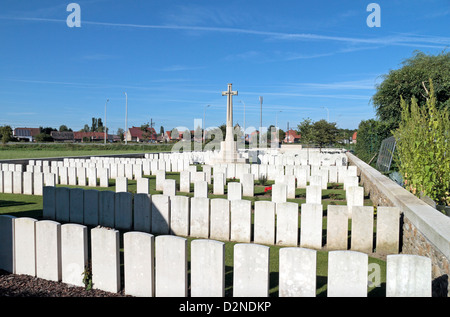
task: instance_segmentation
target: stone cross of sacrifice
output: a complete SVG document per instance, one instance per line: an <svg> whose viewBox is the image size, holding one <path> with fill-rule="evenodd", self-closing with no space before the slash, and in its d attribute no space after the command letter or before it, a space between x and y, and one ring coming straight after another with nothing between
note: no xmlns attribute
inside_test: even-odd
<svg viewBox="0 0 450 317"><path fill-rule="evenodd" d="M237 95L238 95L238 91L232 91L232 85L230 82L228 85L228 90L222 92L222 96L227 96L227 120L226 125L227 129L226 134L226 139L228 139L228 134L231 134L231 140L234 140L232 133L233 125L233 107L232 96Z"/></svg>

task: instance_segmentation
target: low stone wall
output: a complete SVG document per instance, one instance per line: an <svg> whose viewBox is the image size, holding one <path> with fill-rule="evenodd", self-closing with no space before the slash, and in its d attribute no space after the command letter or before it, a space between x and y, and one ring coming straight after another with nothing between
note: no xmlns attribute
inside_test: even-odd
<svg viewBox="0 0 450 317"><path fill-rule="evenodd" d="M401 253L419 255L428 257L432 260L433 296L448 296L450 293L450 218L427 204L352 154L347 152L349 164L357 166L358 174L360 178L361 184L370 198L376 206L394 206L399 208L402 215L402 228L400 238L401 243L400 247Z"/></svg>

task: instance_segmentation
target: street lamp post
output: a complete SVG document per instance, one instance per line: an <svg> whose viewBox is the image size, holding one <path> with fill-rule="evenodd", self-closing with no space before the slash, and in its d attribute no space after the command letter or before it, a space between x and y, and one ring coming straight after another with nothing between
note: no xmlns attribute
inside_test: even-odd
<svg viewBox="0 0 450 317"><path fill-rule="evenodd" d="M260 105L260 130L262 127L262 109L263 97L261 96L259 97Z"/></svg>
<svg viewBox="0 0 450 317"><path fill-rule="evenodd" d="M107 134L107 124L106 126L107 120L107 104L109 101L109 99L107 99L105 103L105 115L104 132L104 143L106 146Z"/></svg>
<svg viewBox="0 0 450 317"><path fill-rule="evenodd" d="M204 108L204 112L203 125L203 144L205 144L206 140L206 127L205 120L206 108L210 107L210 105L206 105Z"/></svg>
<svg viewBox="0 0 450 317"><path fill-rule="evenodd" d="M244 138L244 143L245 145L246 135L246 131L245 133L246 129L245 110L246 106L244 102L241 99L240 101L244 106L244 120L243 124Z"/></svg>
<svg viewBox="0 0 450 317"><path fill-rule="evenodd" d="M282 110L279 110L276 114L276 128L275 126L276 130L276 134L277 140L279 143L279 135L278 120L278 113L282 112Z"/></svg>
<svg viewBox="0 0 450 317"><path fill-rule="evenodd" d="M125 125L125 144L127 144L127 129L128 131L127 124L127 114L128 112L127 107L128 109L127 102L127 94L125 91L124 93L126 97L126 110Z"/></svg>
<svg viewBox="0 0 450 317"><path fill-rule="evenodd" d="M321 108L325 108L327 111L327 122L329 122L329 109L326 107L322 106Z"/></svg>

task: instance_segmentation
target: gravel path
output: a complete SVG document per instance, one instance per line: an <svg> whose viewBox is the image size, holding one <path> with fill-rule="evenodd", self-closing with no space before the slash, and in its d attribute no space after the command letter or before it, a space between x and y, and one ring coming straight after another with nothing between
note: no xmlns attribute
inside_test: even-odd
<svg viewBox="0 0 450 317"><path fill-rule="evenodd" d="M17 275L1 270L0 271L0 297L127 297L123 292L117 293L111 293L100 290L93 289L88 291L83 287L70 286L64 283L51 281L26 275Z"/></svg>

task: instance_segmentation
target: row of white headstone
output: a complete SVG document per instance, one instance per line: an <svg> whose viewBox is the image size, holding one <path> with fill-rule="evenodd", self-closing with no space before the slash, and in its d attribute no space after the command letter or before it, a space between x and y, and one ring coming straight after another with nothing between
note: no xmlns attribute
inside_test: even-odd
<svg viewBox="0 0 450 317"><path fill-rule="evenodd" d="M123 183L123 178L132 179L142 182L143 175L156 175L156 190L163 190L163 181L165 177L165 172L173 170L169 168L161 169L162 166L168 167L164 161L152 159L123 159L119 161L111 158L93 159L88 160L76 159L66 159L62 161L38 161L30 160L26 167L26 171L22 171L22 165L2 164L0 175L0 192L8 193L34 195L42 195L42 186L53 186L57 184L78 186L101 187L109 187L109 179L119 179ZM346 183L348 178L356 179L356 166L332 166L324 167L305 165L285 165L232 164L210 165L202 165L202 171L197 171L197 166L187 165L190 161L182 159L183 167L177 170L180 174L180 192L190 192L190 184L204 179L211 185L212 179L216 180L214 194L223 195L223 190L220 180L225 184L226 179L237 178L241 180L244 196L253 196L254 181L263 176L278 183L285 183L287 187L287 198L294 198L295 188L306 188L308 182L322 186L322 189L326 189L327 183Z"/></svg>
<svg viewBox="0 0 450 317"><path fill-rule="evenodd" d="M97 227L90 230L90 239L88 239L88 227L76 224L61 224L54 221L0 216L0 254L0 267L16 274L24 274L72 285L83 286L86 263L91 262L93 288L111 292L118 292L123 288L126 295L146 297L221 297L225 296L225 244L221 241L205 239L192 240L190 247L190 258L188 254L188 242L187 238L165 235L157 235L134 231L123 233L123 286L120 265L120 231L111 228ZM270 257L270 247L254 243L238 243L233 246L233 274L232 297L269 297ZM364 297L368 295L368 282L381 282L369 273L368 254L355 251L329 251L328 256L327 297ZM317 290L317 250L298 247L284 247L279 250L279 297L315 297ZM431 297L431 260L426 257L411 255L388 255L386 273L386 297L410 296ZM190 264L190 279L188 279L188 260ZM89 253L88 240L91 245Z"/></svg>
<svg viewBox="0 0 450 317"><path fill-rule="evenodd" d="M60 222L70 222L93 226L99 225L124 230L136 230L156 234L168 234L233 241L308 247L318 249L322 249L323 205L309 202L302 204L291 202L255 201L253 212L254 216L252 228L252 204L250 200L240 199L229 200L221 198L191 197L180 195L149 194L122 192L102 191L60 187L45 187L43 199L43 218ZM355 206L350 209L345 205L327 205L327 249L338 249L347 250L349 225L347 220L352 219L351 236L351 249L371 253L373 249L374 223L374 206ZM394 207L378 207L377 219L376 250L380 253L398 253L399 243L399 210ZM301 211L301 226L299 226L299 206Z"/></svg>

